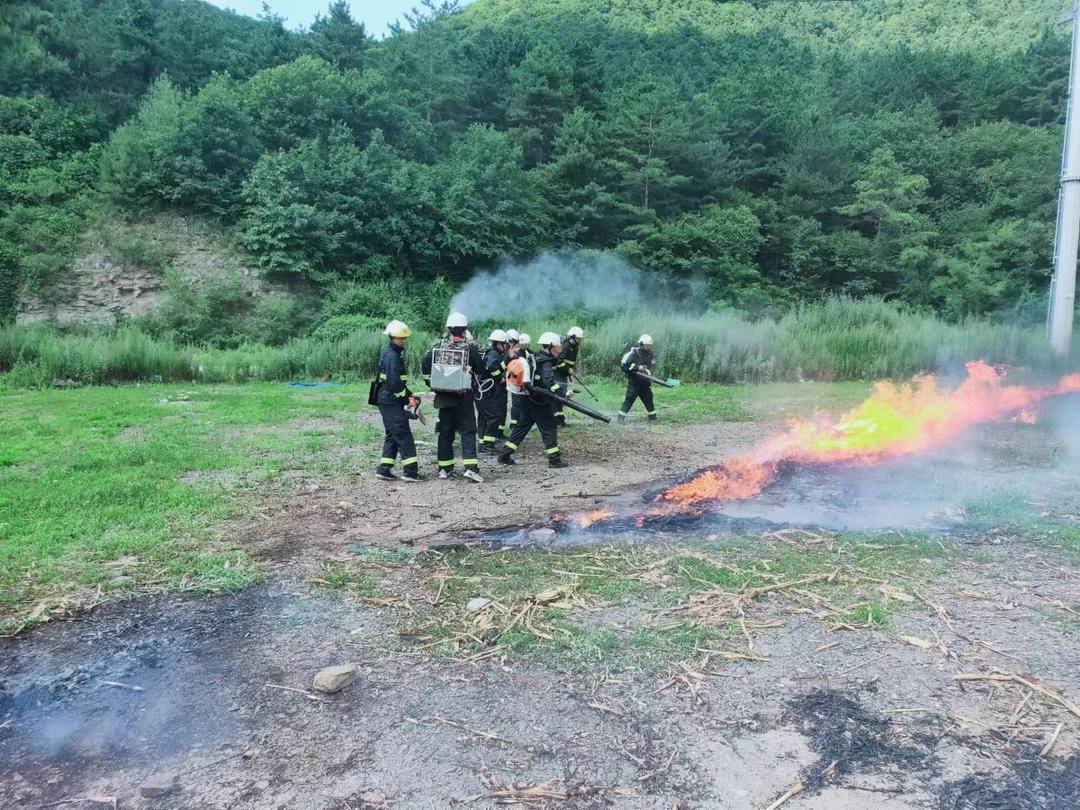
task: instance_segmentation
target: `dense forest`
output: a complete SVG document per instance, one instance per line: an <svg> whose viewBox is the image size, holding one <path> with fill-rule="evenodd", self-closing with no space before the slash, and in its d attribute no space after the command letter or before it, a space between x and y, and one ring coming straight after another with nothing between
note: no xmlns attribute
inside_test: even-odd
<svg viewBox="0 0 1080 810"><path fill-rule="evenodd" d="M717 2L706 0L480 0L464 9L428 1L382 39L374 38L336 1L307 30L290 31L269 11L254 20L193 0L17 0L0 6L0 320L12 318L20 288L46 289L64 274L85 235L109 221L139 221L164 211L213 223L269 276L305 279L314 299L282 313L281 340L335 316L436 318L423 303L504 258L577 247L613 251L644 270L672 279L706 278L704 307L772 314L832 294L884 297L958 321L973 314L1034 321L1042 316L1052 257L1055 200L1068 62L1068 27L1054 25L1064 0L867 0L860 2Z"/></svg>

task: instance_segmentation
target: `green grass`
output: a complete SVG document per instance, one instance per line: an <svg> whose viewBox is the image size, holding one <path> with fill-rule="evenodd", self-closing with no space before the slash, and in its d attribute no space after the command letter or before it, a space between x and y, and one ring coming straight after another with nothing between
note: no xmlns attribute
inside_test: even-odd
<svg viewBox="0 0 1080 810"><path fill-rule="evenodd" d="M247 556L214 538L213 526L246 511L245 493L278 486L283 469L294 468L340 473L340 464L325 457L328 449L354 440L364 442L355 463L371 463L381 434L373 427L350 424L351 414L359 408L360 390L308 391L262 384L242 387L173 385L10 392L0 395L0 589L0 622L15 623L43 600L81 600L148 587L180 587L219 590L243 587L255 573ZM297 420L340 419L341 431L329 426L317 431L289 425Z"/></svg>

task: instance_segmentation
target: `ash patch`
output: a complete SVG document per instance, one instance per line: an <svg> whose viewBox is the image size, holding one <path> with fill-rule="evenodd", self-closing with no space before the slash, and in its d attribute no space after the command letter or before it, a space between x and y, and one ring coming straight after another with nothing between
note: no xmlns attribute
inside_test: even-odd
<svg viewBox="0 0 1080 810"><path fill-rule="evenodd" d="M937 740L930 735L901 742L891 721L868 710L859 702L834 689L820 689L806 693L789 704L789 718L794 717L820 759L803 781L813 791L825 786L821 770L836 761L836 773L840 775L860 772L889 770L901 773L917 771L935 771L939 761L933 750Z"/></svg>
<svg viewBox="0 0 1080 810"><path fill-rule="evenodd" d="M942 810L1057 810L1080 807L1080 755L1075 754L1059 766L1052 766L1039 758L1037 750L1030 750L1025 759L1019 761L1004 774L974 774L963 779L947 783L940 789L938 807Z"/></svg>

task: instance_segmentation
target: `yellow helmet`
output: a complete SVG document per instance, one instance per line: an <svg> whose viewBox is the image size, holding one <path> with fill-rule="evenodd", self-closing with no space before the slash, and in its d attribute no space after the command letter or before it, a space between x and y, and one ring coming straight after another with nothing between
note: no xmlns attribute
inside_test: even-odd
<svg viewBox="0 0 1080 810"><path fill-rule="evenodd" d="M393 320L384 328L384 333L392 338L406 338L412 335L411 329L402 321L397 320Z"/></svg>

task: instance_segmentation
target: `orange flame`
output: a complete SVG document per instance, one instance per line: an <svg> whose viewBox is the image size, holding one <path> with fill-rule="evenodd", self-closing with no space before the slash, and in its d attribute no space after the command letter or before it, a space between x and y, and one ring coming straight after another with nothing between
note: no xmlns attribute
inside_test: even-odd
<svg viewBox="0 0 1080 810"><path fill-rule="evenodd" d="M578 516L576 519L577 524L582 528L587 528L598 522L607 520L612 517L611 511L605 508L593 512Z"/></svg>
<svg viewBox="0 0 1080 810"><path fill-rule="evenodd" d="M1052 387L1005 386L1001 372L982 362L967 363L968 378L952 392L942 390L933 376L920 377L907 384L877 382L869 399L837 420L798 421L791 424L786 432L771 439L749 453L702 472L690 480L661 492L652 514L664 514L707 502L740 500L756 496L773 481L781 463L792 461L811 464L840 463L874 463L905 455L920 453L948 442L975 424L1005 420L1034 421L1033 407L1049 397L1080 391L1080 374L1069 375Z"/></svg>

